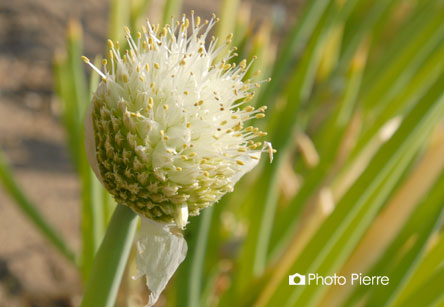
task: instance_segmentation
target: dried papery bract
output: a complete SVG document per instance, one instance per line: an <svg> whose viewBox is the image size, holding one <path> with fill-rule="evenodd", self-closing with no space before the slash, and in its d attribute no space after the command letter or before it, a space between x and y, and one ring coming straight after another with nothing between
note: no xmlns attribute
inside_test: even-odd
<svg viewBox="0 0 444 307"><path fill-rule="evenodd" d="M92 127L93 133L88 133L91 163L107 189L119 203L125 204L144 217L157 221L176 224L180 228L185 227L189 215L198 215L200 210L218 201L224 194L233 190L235 183L258 163L261 152L268 151L272 158L273 150L268 142L263 144L255 139L267 134L254 127L246 124L251 118L263 118L266 107L255 108L247 104L254 96L253 89L260 85L243 78L250 65L244 60L237 65L229 62L236 54L232 48L219 63L215 60L223 48L231 43L232 35L227 36L224 44L219 44L217 39L213 37L207 42L209 32L217 21L215 17L205 22L191 14L191 19L185 18L161 29L149 23L133 39L128 28L125 28L129 49L122 55L117 45L109 40L109 60L104 60L102 72L84 57L84 61L102 76L102 81L94 95L91 108Z"/></svg>

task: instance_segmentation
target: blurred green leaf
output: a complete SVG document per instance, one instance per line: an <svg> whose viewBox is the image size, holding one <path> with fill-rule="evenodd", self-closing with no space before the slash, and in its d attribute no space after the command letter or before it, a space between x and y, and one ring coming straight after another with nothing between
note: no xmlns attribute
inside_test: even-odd
<svg viewBox="0 0 444 307"><path fill-rule="evenodd" d="M110 0L109 21L109 30L108 37L113 41L118 41L124 44L124 34L123 27L130 25L130 7L127 0Z"/></svg>
<svg viewBox="0 0 444 307"><path fill-rule="evenodd" d="M224 46L223 44L225 43L228 36L234 31L236 23L237 13L239 6L239 0L222 0L220 6L220 18L217 24L216 30L216 35L219 39L218 44L219 47L222 47L222 49L218 56L217 55L216 61L221 60L225 55L229 48L229 45Z"/></svg>
<svg viewBox="0 0 444 307"><path fill-rule="evenodd" d="M309 38L323 15L330 1L326 0L305 1L305 5L296 23L292 27L288 35L283 42L277 57L277 60L274 64L271 76L272 82L266 86L258 101L258 105L269 105L276 92L276 91L284 89L281 86L285 77L288 73L295 56L301 49Z"/></svg>
<svg viewBox="0 0 444 307"><path fill-rule="evenodd" d="M252 8L251 3L247 2L243 2L241 1L238 6L238 9L236 13L235 24L233 34L234 34L233 41L233 45L238 47L238 54L242 54L241 50L243 45L247 42L249 33L251 31L252 23L251 16L252 12Z"/></svg>
<svg viewBox="0 0 444 307"><path fill-rule="evenodd" d="M286 150L292 138L300 110L309 97L311 89L314 83L316 70L320 62L320 50L328 30L342 15L338 13L341 9L336 2L331 2L316 27L304 53L289 83L285 107L275 112L270 128L272 144L279 150L272 165L266 165L257 186L253 188L257 192L251 208L249 231L240 260L240 270L237 275L239 285L241 289L246 286L252 277L260 275L264 271L267 261L268 252L278 194L277 189L278 170L285 159Z"/></svg>
<svg viewBox="0 0 444 307"><path fill-rule="evenodd" d="M90 92L85 79L84 64L81 60L82 48L82 30L80 24L72 20L68 27L66 56L60 57L55 61L55 68L56 90L62 104L62 113L68 140L68 144L71 150L71 155L76 166L81 181L82 197L82 212L81 216L82 226L82 251L81 264L83 277L85 282L89 274L93 261L95 253L98 248L104 233L104 224L102 200L102 193L103 189L91 169L87 160L84 142L84 132L83 125L86 112L90 102ZM98 82L91 79L91 86Z"/></svg>
<svg viewBox="0 0 444 307"><path fill-rule="evenodd" d="M444 199L444 195L442 189L442 185L444 181L444 173L440 172L441 176L435 180L433 186L429 186L429 191L411 214L408 220L397 234L393 241L379 260L366 275L386 275L390 277L390 284L383 287L374 286L370 290L364 286L357 286L354 292L348 300L347 305L352 306L359 301L365 296L371 295L367 304L372 305L392 305L406 285L407 282L412 279L412 275L418 265L422 260L426 251L426 246L430 241L431 237L436 233L442 225L443 217L443 208L442 203ZM427 220L427 224L422 222Z"/></svg>
<svg viewBox="0 0 444 307"><path fill-rule="evenodd" d="M408 296L412 294L422 285L438 270L441 265L443 260L444 250L444 236L442 230L438 240L433 246L427 253L420 263L414 270L410 278L402 291L394 303L396 305L400 305L401 302L405 302L407 300Z"/></svg>
<svg viewBox="0 0 444 307"><path fill-rule="evenodd" d="M444 283L444 267L440 267L440 268L436 270L432 276L413 293L405 301L404 300L400 306L433 306L436 304L440 304L441 307L443 303L443 297L442 286Z"/></svg>
<svg viewBox="0 0 444 307"><path fill-rule="evenodd" d="M70 261L74 262L76 261L74 252L70 249L63 238L59 235L59 231L55 230L42 215L39 211L37 206L30 201L16 182L12 173L12 172L2 151L0 151L0 180L4 189L9 195L20 210L34 225L53 246Z"/></svg>
<svg viewBox="0 0 444 307"><path fill-rule="evenodd" d="M163 11L163 16L162 20L164 25L170 23L172 17L179 19L179 15L182 5L182 0L165 0L165 5Z"/></svg>
<svg viewBox="0 0 444 307"><path fill-rule="evenodd" d="M378 62L382 65L387 65L384 70L381 70L382 66L375 67L379 72L374 79L364 78L364 82L368 85L362 93L363 105L367 108L372 107L372 112L376 112L378 109L375 104L382 105L386 104L395 93L403 90L423 64L444 40L444 25L442 22L442 11L438 10L429 12L423 17L422 22L409 32L410 39L398 42L397 47L391 55L386 61Z"/></svg>
<svg viewBox="0 0 444 307"><path fill-rule="evenodd" d="M395 106L400 106L408 103L412 105L424 91L428 89L435 80L442 69L442 61L437 60L442 56L441 49L433 51L433 56L427 59L427 65L423 66L418 74L410 81L410 85L391 101L384 112L376 118L374 122L370 124L369 132L360 138L361 142L354 150L354 156L348 158L347 162L348 166L353 164L358 154L363 152L371 139L389 119L396 115L398 110ZM278 223L278 227L274 242L279 242L278 247L283 245L293 233L294 226L288 227L285 236L283 233L286 225L295 225L297 213L301 208L300 204L305 202L312 194L316 189L328 170L328 160L335 157L334 153L326 148L337 150L336 144L341 140L341 134L336 138L321 134L321 136L317 136L323 143L319 144L322 157L320 165L307 176L302 187L289 207L294 209L283 214L283 219ZM392 67L395 61L390 61L378 67L380 72L386 71ZM331 134L337 133L335 127L326 125L325 131ZM402 67L406 69L410 68L410 62L404 62ZM372 84L363 80L364 88L368 88ZM430 21L430 18L425 18L422 15L421 22ZM403 39L402 44L408 44L412 41ZM415 24L415 31L420 31L422 28ZM436 23L439 18L436 14L437 19L431 21ZM374 93L381 95L384 93L378 92ZM408 33L412 39L415 37ZM334 120L330 116L329 121ZM416 55L410 54L411 57ZM373 99L379 100L378 97ZM407 56L406 59L411 59Z"/></svg>
<svg viewBox="0 0 444 307"><path fill-rule="evenodd" d="M441 85L444 80L444 74L434 85L430 92L420 100L404 120L401 126L390 140L382 146L363 173L355 182L340 201L333 212L321 226L298 258L291 266L288 274L312 272L316 272L322 275L331 273L340 265L349 254L394 186L402 174L404 169L421 146L432 128L444 114L444 102ZM290 288L286 286L287 282L286 277L277 289L271 300L275 304L282 306L298 304L311 305L317 301L325 287Z"/></svg>
<svg viewBox="0 0 444 307"><path fill-rule="evenodd" d="M408 236L401 236L399 232L406 230L410 231L413 227L406 227L406 222L410 216L415 216L419 214L418 207L434 185L444 169L444 144L442 140L444 133L444 126L440 125L434 131L423 153L419 154L417 159L407 171L402 183L394 189L390 198L375 218L370 226L351 255L338 273L343 276L349 276L355 272L368 272L386 251L389 245L398 237L409 238ZM378 269L373 270L374 274L366 275L387 275L393 278L391 267L395 266L404 253L408 253L408 249L413 245L406 242L405 247L399 245L394 249L396 256L388 262L384 260L379 261L384 264L385 268L378 264ZM356 293L359 286L349 286L331 287L323 298L323 302L335 301L337 306L343 302L354 288ZM417 228L428 227L429 223L422 223L416 220L416 224L412 224ZM361 290L368 293L370 289L366 285ZM416 267L410 263L410 265L403 268ZM407 242L413 242L410 238ZM431 216L430 220L435 219ZM412 214L414 210L418 211Z"/></svg>
<svg viewBox="0 0 444 307"><path fill-rule="evenodd" d="M248 61L254 60L250 67L245 76L244 79L251 79L256 81L258 80L257 86L261 86L261 88L256 89L256 96L260 97L262 90L263 86L263 82L259 80L267 80L268 72L270 67L272 55L272 50L270 49L271 31L272 33L271 23L265 21L260 27L253 37L252 42L251 51L249 52ZM257 97L251 103L252 105L256 105Z"/></svg>
<svg viewBox="0 0 444 307"><path fill-rule="evenodd" d="M176 283L177 291L177 300L180 306L193 306L191 307L206 306L201 301L201 294L203 286L202 282L203 278L204 265L205 265L207 245L209 232L213 214L213 207L204 210L197 220L193 219L188 228L186 237L189 251L187 257L179 269L179 279Z"/></svg>
<svg viewBox="0 0 444 307"><path fill-rule="evenodd" d="M308 200L319 187L329 171L339 152L348 126L354 111L357 100L357 95L359 91L366 57L366 45L364 44L351 61L349 70L346 76L346 83L340 98L332 113L316 136L315 142L321 156L319 164L308 174L306 180L302 185L299 191L291 201L288 206L288 210L283 210L282 214L276 217L276 226L272 233L271 256L275 258L289 242L294 233L295 228L298 221L298 216L303 208L302 204Z"/></svg>
<svg viewBox="0 0 444 307"><path fill-rule="evenodd" d="M382 274L390 276L390 284L384 287L377 287L371 295L367 304L370 306L379 305L391 305L407 281L423 256L427 244L432 234L442 226L444 209L443 205L444 199L444 190L442 189L444 182L444 172L434 185L426 198L414 213L394 242L390 249L393 254L383 258L380 262L381 264L374 269L372 275ZM411 245L408 251L405 251L405 247ZM429 221L426 223L421 223L421 221Z"/></svg>
<svg viewBox="0 0 444 307"><path fill-rule="evenodd" d="M132 0L131 2L130 23L130 29L133 31L137 31L137 29L140 25L141 21L146 17L146 14L151 5L153 1L151 0Z"/></svg>
<svg viewBox="0 0 444 307"><path fill-rule="evenodd" d="M387 18L400 0L375 1L369 0L362 0L357 3L356 7L353 7L353 11L347 21L343 38L343 47L337 68L341 69L346 66L355 53L362 41L366 37L374 30L376 26L385 25L384 19Z"/></svg>

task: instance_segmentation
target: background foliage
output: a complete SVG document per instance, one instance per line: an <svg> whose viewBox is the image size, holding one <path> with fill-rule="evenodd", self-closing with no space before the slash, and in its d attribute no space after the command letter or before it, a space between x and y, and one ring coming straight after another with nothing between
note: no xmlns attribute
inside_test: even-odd
<svg viewBox="0 0 444 307"><path fill-rule="evenodd" d="M277 20L272 19L256 25L248 6L235 0L224 0L218 15L222 18L215 33L223 37L233 31L240 59L258 56L250 73L261 69L264 80L270 74L273 81L263 85L256 95L255 104L268 106L267 119L260 122L269 133L268 139L278 151L272 164L265 162L237 185L235 191L191 221L185 233L189 246L188 257L168 286L163 303L167 306L351 306L358 304L368 306L444 306L444 236L443 232L444 184L444 2L439 0L318 0L306 1L295 22L280 41L276 52L273 38L282 31ZM68 27L66 52L56 57L54 67L56 90L61 102L68 147L82 187L82 252L73 252L41 215L17 184L4 156L0 156L0 178L5 190L34 225L63 254L78 266L85 282L89 275L94 255L101 241L115 204L97 181L87 163L83 143L83 117L98 79L93 73L88 81L80 58L82 51L82 30L75 21ZM296 273L345 274L353 272L390 276L390 286L294 287L288 286L288 275ZM136 30L153 4L148 0L131 1L111 0L109 38L122 41L124 24ZM130 296L141 292L128 277L122 285L119 304L126 305ZM160 21L169 22L169 16L180 13L181 1L167 0ZM127 277L131 274L131 259Z"/></svg>

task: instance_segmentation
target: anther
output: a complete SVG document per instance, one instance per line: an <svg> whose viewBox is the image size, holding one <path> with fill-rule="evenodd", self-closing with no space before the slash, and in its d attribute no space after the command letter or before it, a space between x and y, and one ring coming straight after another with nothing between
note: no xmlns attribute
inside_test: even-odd
<svg viewBox="0 0 444 307"><path fill-rule="evenodd" d="M263 106L258 109L260 112L265 112L265 109L266 111L268 107L267 106Z"/></svg>

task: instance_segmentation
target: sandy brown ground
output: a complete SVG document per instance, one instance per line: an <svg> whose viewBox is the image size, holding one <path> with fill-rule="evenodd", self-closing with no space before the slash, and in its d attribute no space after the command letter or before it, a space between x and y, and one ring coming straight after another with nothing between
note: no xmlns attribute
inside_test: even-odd
<svg viewBox="0 0 444 307"><path fill-rule="evenodd" d="M19 183L42 212L74 249L79 250L79 184L73 172L64 142L64 133L58 120L51 110L54 103L51 64L55 50L64 46L66 23L71 18L79 18L85 28L85 37L89 52L99 52L106 33L107 1L49 1L15 0L0 2L0 146L9 158ZM9 198L0 190L0 307L29 306L75 306L81 291L80 280L76 269L52 248L17 209Z"/></svg>
<svg viewBox="0 0 444 307"><path fill-rule="evenodd" d="M78 18L84 28L85 54L93 56L101 53L106 36L106 22L108 15L108 0L5 0L0 2L0 147L9 158L18 182L43 214L75 250L80 248L79 228L79 183L73 171L65 145L63 129L57 116L53 111L57 102L53 94L52 61L55 51L64 47L66 26L70 18ZM0 307L31 306L77 306L81 293L81 286L78 271L51 247L33 227L0 188ZM184 2L184 12L193 9L207 16L219 6L218 1L206 1L190 0ZM253 12L259 16L267 14L267 1L258 1Z"/></svg>

